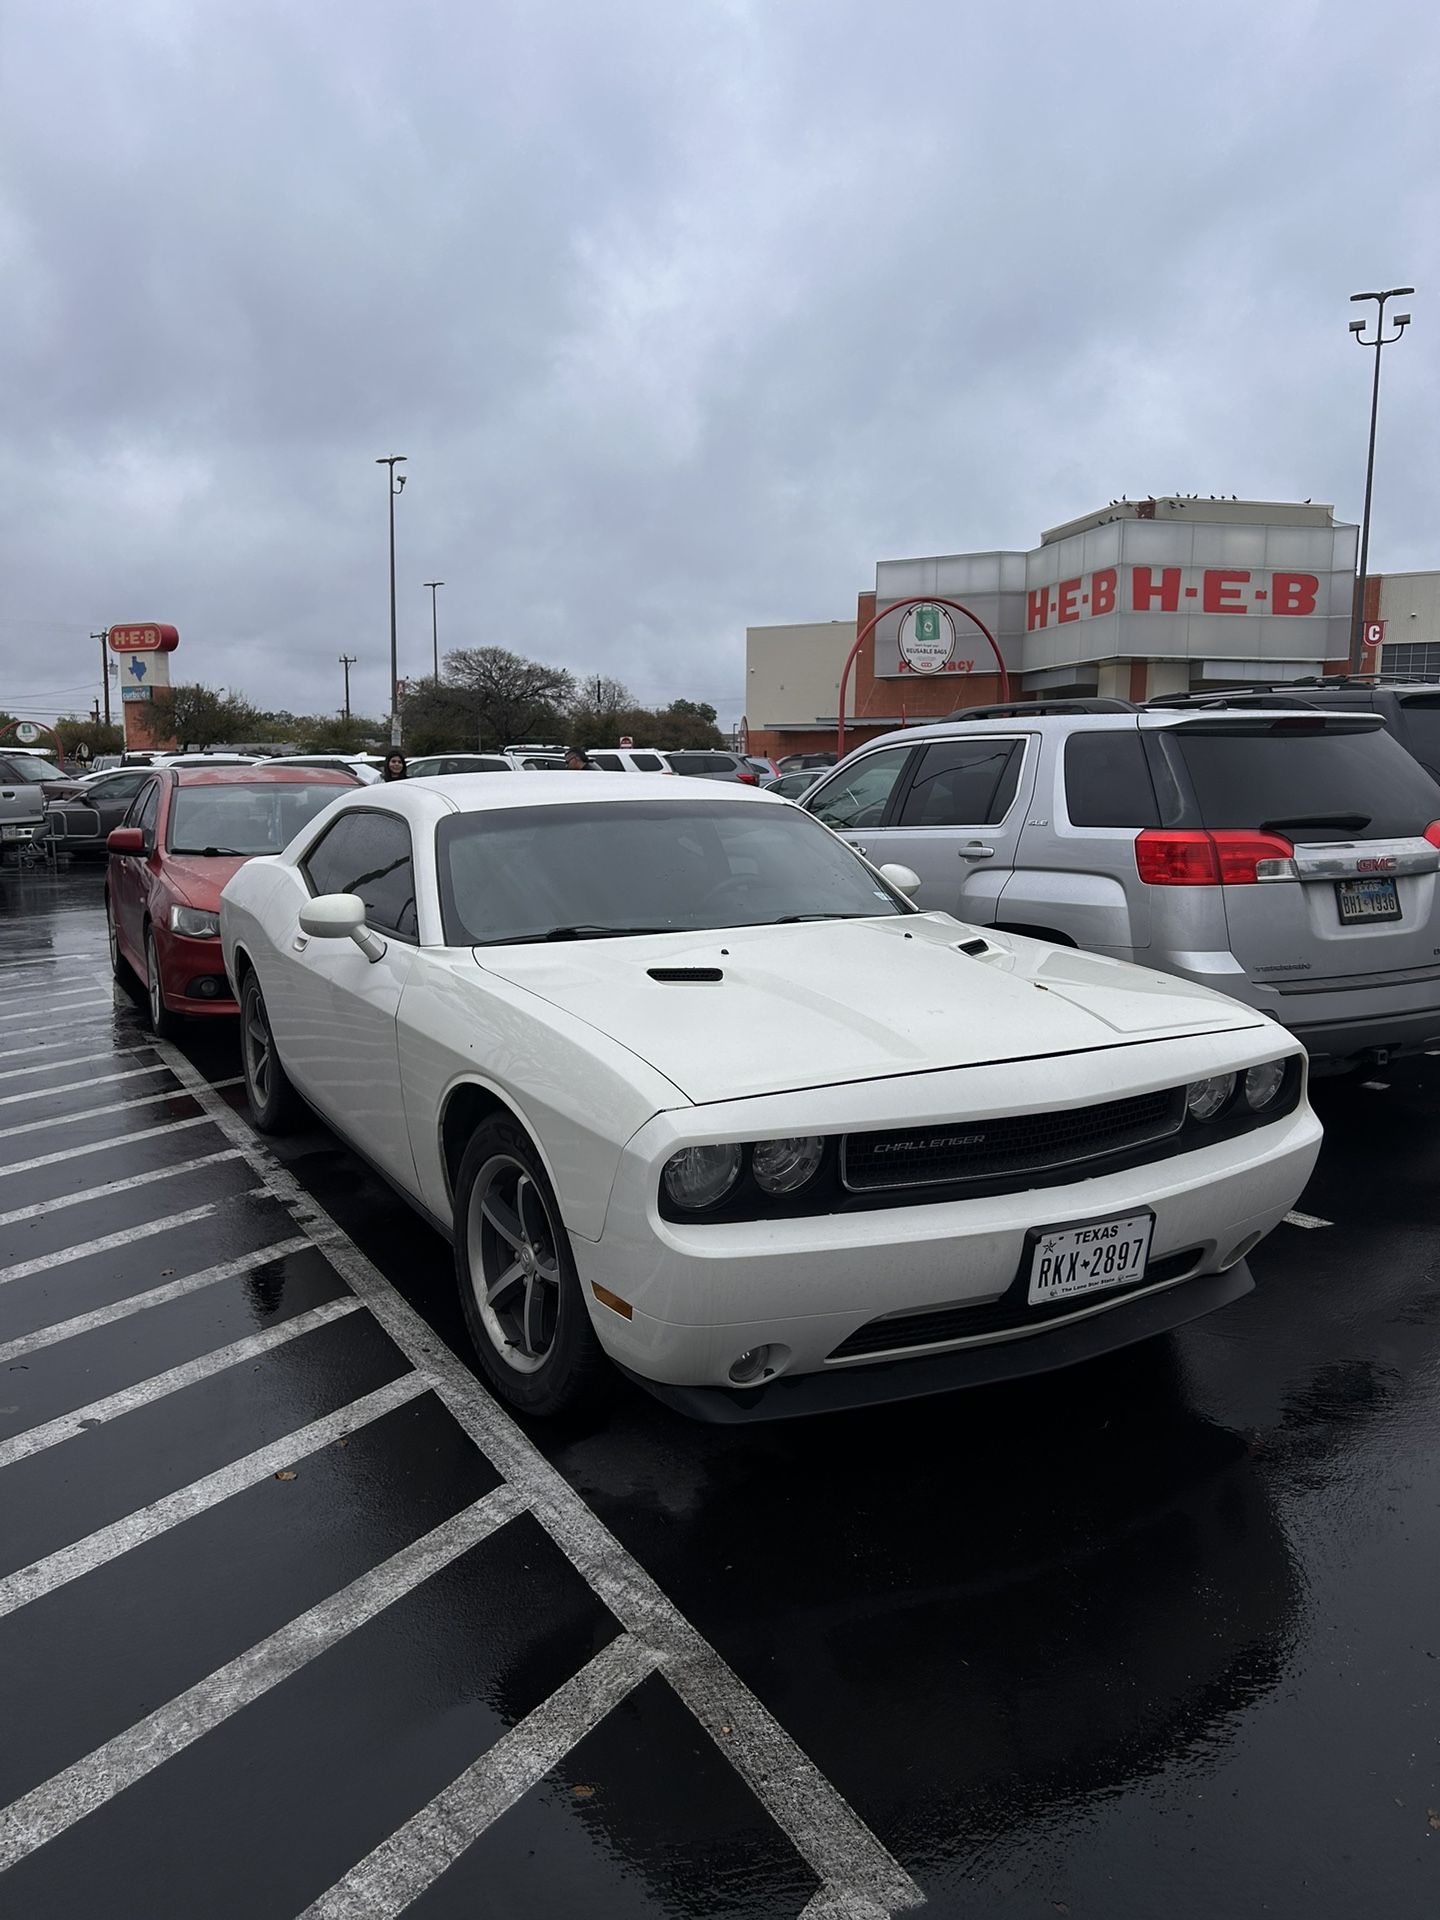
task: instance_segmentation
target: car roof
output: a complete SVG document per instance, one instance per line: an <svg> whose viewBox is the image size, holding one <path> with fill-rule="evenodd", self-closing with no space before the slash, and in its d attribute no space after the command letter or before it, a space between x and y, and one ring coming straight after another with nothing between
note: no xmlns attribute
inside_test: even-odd
<svg viewBox="0 0 1440 1920"><path fill-rule="evenodd" d="M1133 727L1145 730L1167 730L1199 725L1211 727L1229 717L1249 723L1262 719L1295 721L1303 716L1303 710L1293 706L1273 708L1247 704L1243 706L1199 706L1100 713L1014 715L974 721L955 720L894 730L862 744L865 748L984 735L1012 735L1018 730L1061 734ZM1378 731L1383 723L1380 716L1368 710L1327 716L1345 721L1356 731Z"/></svg>
<svg viewBox="0 0 1440 1920"><path fill-rule="evenodd" d="M574 771L536 771L521 782L498 782L486 774L421 777L387 784L383 803L414 819L439 818L443 813L515 810L521 808L583 804L624 804L646 799L660 800L671 806L686 804L712 805L759 802L787 807L791 802L752 788L702 780L680 783L672 776L637 772L621 781L603 778L587 783ZM373 789L366 788L364 804L375 805L379 802Z"/></svg>
<svg viewBox="0 0 1440 1920"><path fill-rule="evenodd" d="M179 766L157 769L163 773L169 772L181 785L249 785L258 781L265 784L281 783L331 784L343 789L365 791L352 776L334 768L316 767L293 767L271 763L257 765L202 767L197 765Z"/></svg>

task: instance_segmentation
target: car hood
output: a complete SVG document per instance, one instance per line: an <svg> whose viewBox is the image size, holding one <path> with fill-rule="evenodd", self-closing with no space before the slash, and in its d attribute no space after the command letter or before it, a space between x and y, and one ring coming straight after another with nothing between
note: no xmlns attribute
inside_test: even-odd
<svg viewBox="0 0 1440 1920"><path fill-rule="evenodd" d="M1025 1058L1072 1053L1161 1038L1271 1024L1253 1010L1205 988L1118 961L967 927L941 913L872 920L742 928L722 932L474 949L479 966L572 1014L652 1064L694 1102L702 1103ZM651 970L718 970L719 980L655 980ZM962 945L981 941L984 951L967 954Z"/></svg>
<svg viewBox="0 0 1440 1920"><path fill-rule="evenodd" d="M206 856L169 854L164 859L164 876L171 890L186 903L202 911L218 912L221 892L230 879L252 856Z"/></svg>

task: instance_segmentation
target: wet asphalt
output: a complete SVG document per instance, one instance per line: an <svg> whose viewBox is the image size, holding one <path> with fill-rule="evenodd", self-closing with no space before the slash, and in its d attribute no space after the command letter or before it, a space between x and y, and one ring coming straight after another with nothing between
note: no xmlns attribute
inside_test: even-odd
<svg viewBox="0 0 1440 1920"><path fill-rule="evenodd" d="M741 1430L690 1425L619 1380L603 1418L516 1434L445 1369L466 1351L446 1248L319 1125L259 1153L243 1123L234 1032L197 1026L174 1055L151 1044L138 1001L110 983L96 868L27 875L0 868L0 1865L0 1914L20 1916L571 1915L875 1916L916 1902L935 1915L1197 1920L1215 1915L1428 1916L1440 1910L1440 1059L1315 1092L1328 1138L1301 1213L1252 1256L1256 1293L1178 1335L1048 1378L860 1414Z"/></svg>

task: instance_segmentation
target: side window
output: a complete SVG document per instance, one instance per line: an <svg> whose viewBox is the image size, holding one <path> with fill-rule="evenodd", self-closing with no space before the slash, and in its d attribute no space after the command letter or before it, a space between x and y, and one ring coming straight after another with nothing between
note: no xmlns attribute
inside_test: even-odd
<svg viewBox="0 0 1440 1920"><path fill-rule="evenodd" d="M1138 730L1111 729L1073 733L1065 744L1064 773L1067 817L1074 826L1136 828L1154 828L1161 824L1154 788Z"/></svg>
<svg viewBox="0 0 1440 1920"><path fill-rule="evenodd" d="M905 746L880 751L866 756L827 781L813 795L807 794L807 809L828 826L838 828L858 828L880 824L895 787L913 749Z"/></svg>
<svg viewBox="0 0 1440 1920"><path fill-rule="evenodd" d="M146 777L143 773L122 773L94 783L89 789L90 793L109 802L134 798L145 783Z"/></svg>
<svg viewBox="0 0 1440 1920"><path fill-rule="evenodd" d="M589 756L591 763L602 770L617 771L623 771L623 766L618 754L592 751Z"/></svg>
<svg viewBox="0 0 1440 1920"><path fill-rule="evenodd" d="M1024 754L1023 740L973 736L934 744L925 749L903 804L898 824L902 826L928 826L993 825L1003 819L1014 798Z"/></svg>
<svg viewBox="0 0 1440 1920"><path fill-rule="evenodd" d="M158 780L151 780L133 802L124 822L129 826L138 826L144 834L147 848L153 847L162 783Z"/></svg>
<svg viewBox="0 0 1440 1920"><path fill-rule="evenodd" d="M632 761L635 769L639 771L656 772L663 772L663 764L657 754L636 752L632 756Z"/></svg>
<svg viewBox="0 0 1440 1920"><path fill-rule="evenodd" d="M365 903L368 919L378 928L414 942L418 936L414 873L410 833L407 824L394 814L359 810L345 813L320 839L300 865L315 894L353 893Z"/></svg>

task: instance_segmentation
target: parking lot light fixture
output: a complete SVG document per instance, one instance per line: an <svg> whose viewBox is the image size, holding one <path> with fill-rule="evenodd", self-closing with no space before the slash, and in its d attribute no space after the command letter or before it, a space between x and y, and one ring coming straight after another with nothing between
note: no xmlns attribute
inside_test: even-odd
<svg viewBox="0 0 1440 1920"><path fill-rule="evenodd" d="M1412 319L1409 313L1394 315L1395 332L1385 334L1385 309L1387 301L1415 293L1414 287L1400 287L1382 291L1357 293L1351 296L1351 302L1376 302L1375 333L1372 339L1365 338L1365 320L1352 321L1347 328L1358 345L1375 350L1367 461L1360 548L1352 613L1349 666L1352 673L1358 673L1362 663L1366 587L1382 349L1400 339Z"/></svg>

